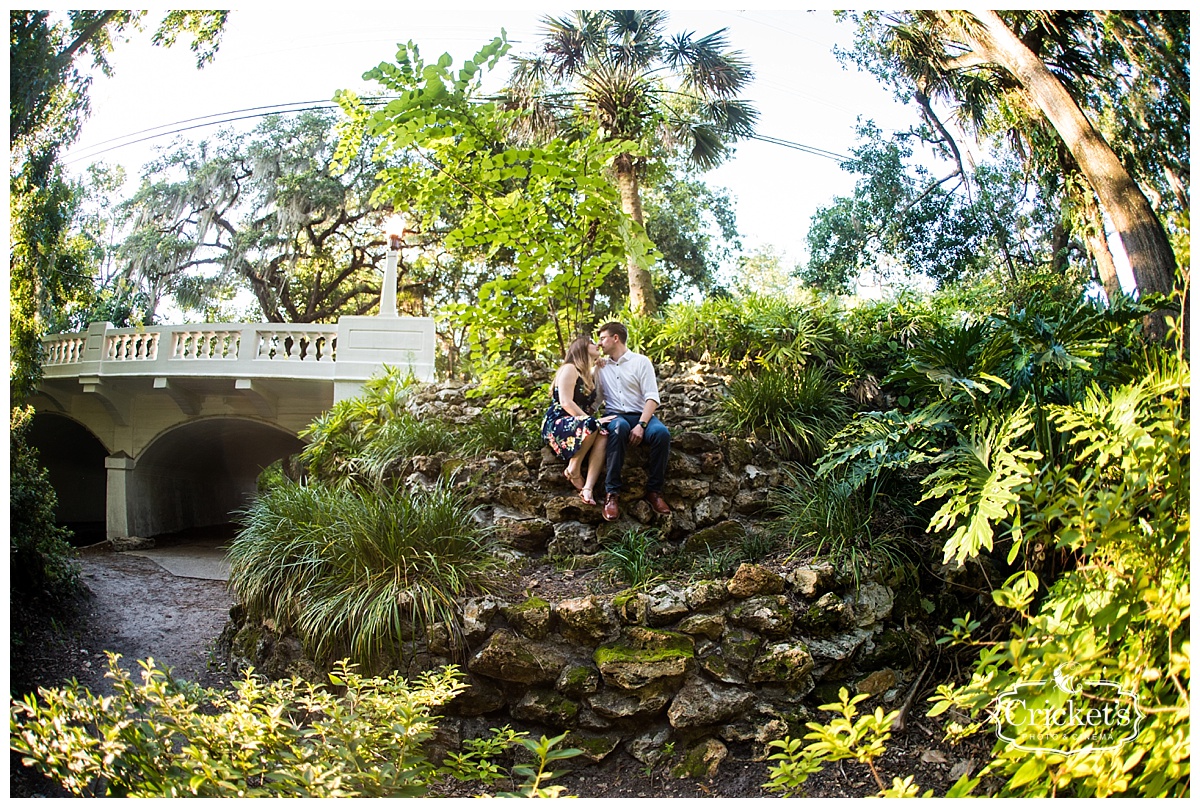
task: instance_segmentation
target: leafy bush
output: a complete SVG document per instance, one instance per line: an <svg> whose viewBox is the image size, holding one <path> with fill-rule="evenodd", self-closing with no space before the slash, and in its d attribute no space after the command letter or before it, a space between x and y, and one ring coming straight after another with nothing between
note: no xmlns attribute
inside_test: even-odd
<svg viewBox="0 0 1200 808"><path fill-rule="evenodd" d="M75 550L69 543L70 531L55 524L56 494L48 479L46 470L40 465L37 453L26 441L26 434L34 412L31 407L11 409L10 421L10 612L12 619L12 642L20 647L38 627L69 613L71 598L82 590Z"/></svg>
<svg viewBox="0 0 1200 808"><path fill-rule="evenodd" d="M1102 734L1104 724L1058 720L1016 722L978 775L991 780L1002 796L1187 796L1190 791L1190 511L1190 372L1184 359L1152 348L1127 373L1139 379L1109 391L1094 383L1077 403L1041 405L1056 447L1052 460L1030 446L1035 429L1026 404L1003 413L988 408L980 419L958 433L956 444L936 455L914 442L907 453L886 441L842 448L823 475L838 468L883 471L916 455L935 462L937 468L922 482L928 498L942 502L928 529L945 534L944 558L969 559L1007 542L1007 563L1018 569L991 596L996 605L1012 614L1008 637L997 642L975 638L982 624L966 615L944 641L980 649L969 682L941 685L929 715L951 715L947 730L955 738L991 729L1000 695L1017 685L1056 683L1042 692L1026 693L1028 714L1058 715L1072 695L1087 700L1079 709L1141 709L1140 731L1116 744ZM916 794L915 777L893 785L892 793ZM954 794L968 793L978 780L956 783ZM1100 695L1083 691L1084 685L1105 685ZM885 419L861 419L884 426Z"/></svg>
<svg viewBox="0 0 1200 808"><path fill-rule="evenodd" d="M770 768L767 789L781 792L786 797L805 797L803 786L810 776L822 770L824 763L851 760L866 765L876 782L881 796L916 796L911 793L889 793L874 763L886 750L886 742L890 739L892 724L899 714L897 710L885 715L881 706L871 713L858 717L857 705L870 697L866 693L851 698L845 688L840 688L838 702L819 706L821 710L838 713L839 717L826 724L807 722L810 732L805 736L811 743L805 744L798 739L788 738L770 742L767 747L781 750L767 758L779 764Z"/></svg>
<svg viewBox="0 0 1200 808"><path fill-rule="evenodd" d="M362 458L365 450L386 426L399 417L415 383L412 377L403 378L394 370L385 366L382 374L367 381L359 395L336 403L329 411L313 420L298 436L309 442L299 456L312 475L322 480L347 484L362 477Z"/></svg>
<svg viewBox="0 0 1200 808"><path fill-rule="evenodd" d="M828 440L834 436L850 416L851 408L849 402L821 367L815 367L797 371L764 371L756 376L748 376L737 379L730 385L728 396L721 400L717 422L721 427L736 433L749 434L759 433L774 443L784 458L810 462L819 456Z"/></svg>
<svg viewBox="0 0 1200 808"><path fill-rule="evenodd" d="M101 697L76 684L62 689L44 689L12 705L11 744L25 762L51 777L74 796L147 797L253 797L257 796L376 797L422 796L438 773L421 748L436 727L435 711L466 687L455 668L426 673L411 684L395 675L385 679L362 677L343 661L329 677L342 694L299 680L268 682L248 672L229 693L175 680L148 660L142 664L141 684L137 684L110 653L108 675L116 695Z"/></svg>
<svg viewBox="0 0 1200 808"><path fill-rule="evenodd" d="M457 631L456 598L485 592L499 563L489 548L488 538L459 497L445 487L411 493L398 488L365 489L357 486L334 488L318 483L304 485L288 482L267 491L244 514L244 526L230 547L231 582L252 617L269 617L282 626L293 627L310 653L325 661L345 655L364 664L403 654L403 642L415 632L440 622Z"/></svg>
<svg viewBox="0 0 1200 808"><path fill-rule="evenodd" d="M543 442L540 429L541 423L539 418L525 416L510 410L488 409L481 413L477 419L461 429L463 448L478 455L494 451L535 451L541 448Z"/></svg>
<svg viewBox="0 0 1200 808"><path fill-rule="evenodd" d="M741 299L727 298L708 299L698 304L680 303L665 307L661 319L642 318L631 324L631 345L636 337L642 351L657 361L706 361L721 365L746 367L754 365L766 368L784 365L801 367L828 358L837 344L839 333L836 318L827 305L814 299L799 305L775 298L752 296Z"/></svg>
<svg viewBox="0 0 1200 808"><path fill-rule="evenodd" d="M1189 793L1190 651L1189 374L1185 363L1169 360L1139 381L1106 394L1096 387L1080 405L1051 407L1050 421L1072 453L1054 468L1011 452L1009 461L1024 465L1031 480L977 503L974 491L953 492L948 499L954 514L942 527L956 530L947 544L947 553L972 552L973 543L960 531L962 519L987 519L1004 526L1014 542L1010 554L1066 552L1078 558L1075 567L1056 580L1041 578L1030 569L1014 574L992 597L999 606L1014 610L1020 618L1007 641L977 644L981 649L972 679L961 687L941 686L932 715L954 708L971 716L969 724L950 728L965 735L984 728L983 714L1001 692L1015 683L1044 681L1109 682L1136 698L1146 716L1136 737L1119 746L1088 751L1095 728L1052 723L1022 727L1011 745L1000 740L982 773L1003 778L1002 794L1026 796L1105 796L1118 793L1152 797L1185 796ZM956 641L972 644L972 623L965 620ZM1017 746L1070 750L1032 755Z"/></svg>

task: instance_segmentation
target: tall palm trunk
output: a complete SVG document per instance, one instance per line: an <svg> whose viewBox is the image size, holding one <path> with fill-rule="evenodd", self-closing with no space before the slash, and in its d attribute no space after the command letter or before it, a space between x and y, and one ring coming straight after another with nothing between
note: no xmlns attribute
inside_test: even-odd
<svg viewBox="0 0 1200 808"><path fill-rule="evenodd" d="M1146 197L1064 87L1039 58L1020 41L994 11L971 11L983 28L968 27L965 31L980 56L1004 68L1020 82L1058 133L1092 187L1121 237L1139 292L1170 294L1174 291L1176 263L1173 251L1161 224ZM1161 314L1147 320L1147 335L1154 340L1165 335L1165 322Z"/></svg>
<svg viewBox="0 0 1200 808"><path fill-rule="evenodd" d="M630 310L639 315L646 316L654 314L658 309L651 277L649 271L638 262L637 255L628 255L627 264ZM623 212L629 216L640 225L644 224L639 188L633 158L627 154L620 154L614 163Z"/></svg>

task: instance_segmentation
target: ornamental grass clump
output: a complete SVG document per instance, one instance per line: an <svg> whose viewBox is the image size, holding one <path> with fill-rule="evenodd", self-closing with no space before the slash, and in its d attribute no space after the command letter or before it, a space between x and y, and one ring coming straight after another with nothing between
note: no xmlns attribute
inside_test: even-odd
<svg viewBox="0 0 1200 808"><path fill-rule="evenodd" d="M456 599L487 593L499 568L487 531L479 526L462 500L445 486L409 492L397 486L374 489L286 483L270 489L244 513L244 526L230 548L230 582L252 618L268 618L295 631L309 654L323 663L345 656L364 665L405 656L404 644L427 627L443 623L455 634L459 626Z"/></svg>
<svg viewBox="0 0 1200 808"><path fill-rule="evenodd" d="M758 434L774 443L785 459L811 462L819 456L828 440L835 435L851 415L851 404L821 367L813 367L805 369L770 370L737 379L730 384L728 396L721 401L716 425L735 433Z"/></svg>

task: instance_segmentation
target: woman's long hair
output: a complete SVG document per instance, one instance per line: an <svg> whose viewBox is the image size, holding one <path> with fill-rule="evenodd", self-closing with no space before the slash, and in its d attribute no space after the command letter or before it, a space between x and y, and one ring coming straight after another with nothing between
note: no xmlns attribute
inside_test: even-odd
<svg viewBox="0 0 1200 808"><path fill-rule="evenodd" d="M584 384L585 393L591 393L595 386L594 366L588 351L592 342L590 337L582 336L573 341L568 347L564 361L575 366ZM567 395L572 394L567 390Z"/></svg>

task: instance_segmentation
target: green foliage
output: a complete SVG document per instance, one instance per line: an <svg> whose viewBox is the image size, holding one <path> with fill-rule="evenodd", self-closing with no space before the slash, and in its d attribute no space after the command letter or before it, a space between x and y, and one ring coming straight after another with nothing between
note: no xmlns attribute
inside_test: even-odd
<svg viewBox="0 0 1200 808"><path fill-rule="evenodd" d="M506 777L501 767L494 761L524 734L513 731L509 725L491 729L491 736L465 739L463 743L463 751L453 751L449 752L440 767L441 771L458 781L475 781L487 784Z"/></svg>
<svg viewBox="0 0 1200 808"><path fill-rule="evenodd" d="M358 396L339 402L299 434L309 442L299 456L312 476L331 486L378 485L387 479L389 473L405 458L446 452L458 457L469 457L499 451L532 451L541 447L540 423L530 410L514 410L494 401L473 420L465 424L456 424L417 416L405 407L417 384L411 376L403 377L386 366L384 372L368 381ZM544 399L544 390L538 390L538 404Z"/></svg>
<svg viewBox="0 0 1200 808"><path fill-rule="evenodd" d="M776 527L793 555L810 554L814 560L825 558L852 571L856 579L873 570L889 575L911 564L904 532L894 525L885 524L883 505L868 491L819 473L803 465L795 465L787 469L784 483L774 490L771 511L776 518Z"/></svg>
<svg viewBox="0 0 1200 808"><path fill-rule="evenodd" d="M559 749L554 748L568 736L564 733L549 740L544 734L537 742L525 737L518 741L535 757L536 767L522 764L514 767L514 774L525 778L517 792L503 792L497 795L501 797L552 798L560 797L566 787L558 785L544 785L562 772L547 771L547 766L554 761L569 759L582 754L582 750L573 748Z"/></svg>
<svg viewBox="0 0 1200 808"><path fill-rule="evenodd" d="M891 736L891 725L900 712L894 711L885 715L882 706L855 719L858 714L857 705L870 697L866 693L850 698L846 688L840 688L839 702L821 705L819 709L840 714L826 725L810 721L806 725L811 731L804 736L812 742L804 745L799 739L787 738L771 742L767 747L781 750L767 759L779 763L769 769L770 779L765 787L789 797L804 796L803 787L809 776L820 771L824 763L851 760L867 765L882 793L886 788L875 766L875 762L886 750L885 743Z"/></svg>
<svg viewBox="0 0 1200 808"><path fill-rule="evenodd" d="M14 404L19 404L35 391L41 375L41 339L58 312L91 293L92 244L89 239L71 234L71 225L78 211L79 197L77 189L67 182L52 152L43 152L18 165L14 162L10 185L10 286L9 290L10 340L10 394Z"/></svg>
<svg viewBox="0 0 1200 808"><path fill-rule="evenodd" d="M1018 726L1013 743L998 742L982 774L1004 779L1001 794L1023 796L1186 796L1189 792L1190 647L1189 376L1186 365L1170 358L1147 370L1146 378L1108 393L1094 388L1081 404L1051 407L1051 420L1073 452L1058 468L1040 471L1037 485L1020 489L1020 500L1009 508L1014 545L1077 556L1077 566L1054 582L1024 572L992 595L998 605L1021 615L1008 639L986 644L960 632L959 640L981 648L971 680L962 686L941 686L931 716L955 708L971 716L967 726L950 725L955 732L967 734L985 727L984 715L1000 691L1022 682L1109 682L1135 697L1145 717L1136 738L1107 748L1096 726L1074 726L1065 721ZM1063 706L1058 703L1030 702L1030 708ZM1032 598L1042 585L1047 588L1036 604ZM1030 755L1030 746L1049 750Z"/></svg>
<svg viewBox="0 0 1200 808"><path fill-rule="evenodd" d="M1028 488L1036 472L1035 462L1042 458L1041 453L1021 447L1020 439L1031 427L1025 411L1020 409L997 421L985 416L973 426L969 434L960 437L960 442L938 457L939 467L924 480L925 494L922 500L945 500L930 522L930 531L937 532L955 528L944 547L944 559L961 561L993 548L993 526L1008 514Z"/></svg>
<svg viewBox="0 0 1200 808"><path fill-rule="evenodd" d="M204 688L174 679L150 660L143 662L140 685L109 655L109 674L115 695L100 697L75 683L12 703L10 743L28 765L34 766L75 796L140 797L382 797L423 796L439 773L427 759L422 746L434 733L438 710L466 687L461 674L453 667L426 673L411 683L397 676L365 679L342 661L329 676L337 691L298 680L268 682L248 672L230 691Z"/></svg>
<svg viewBox="0 0 1200 808"><path fill-rule="evenodd" d="M38 458L37 451L26 442L26 435L33 412L32 408L12 408L10 419L10 560L9 573L11 636L14 647L22 646L36 629L68 613L71 599L83 589L75 550L69 543L70 531L55 525L56 495Z"/></svg>
<svg viewBox="0 0 1200 808"><path fill-rule="evenodd" d="M814 298L795 304L784 299L751 295L743 298L709 298L698 304L680 303L665 307L660 317L639 322L636 330L642 350L658 361L705 361L727 366L775 368L782 364L800 366L821 362L831 356L836 344L836 321L828 305ZM631 345L634 341L635 328L631 327Z"/></svg>
<svg viewBox="0 0 1200 808"><path fill-rule="evenodd" d="M811 462L820 455L825 445L850 416L852 406L821 366L797 370L765 370L756 375L736 379L730 384L728 396L720 400L718 425L736 433L761 435L774 444L784 458Z"/></svg>
<svg viewBox="0 0 1200 808"><path fill-rule="evenodd" d="M603 173L624 143L606 143L596 136L552 140L537 146L515 147L507 140L514 114L478 97L482 70L493 68L509 46L499 37L454 72L448 53L433 64L425 63L415 45L401 46L395 64L383 63L367 74L396 98L373 112L351 92L336 96L346 115L337 159L348 162L369 135L380 140L373 157L380 162L407 153L419 156L409 164L383 167L373 201L422 216L422 231L442 233L442 247L460 260L486 266L491 270L469 297L450 302L442 309L452 326L463 330L481 358L529 358L547 350L559 356L576 334L591 327L598 290L607 275L630 255L649 256L653 249L640 225L621 215L617 193Z"/></svg>
<svg viewBox="0 0 1200 808"><path fill-rule="evenodd" d="M964 184L961 176L954 185L933 176L926 167L906 165L914 153L907 141L913 133L900 133L887 142L874 123L860 124L857 134L863 143L853 149L854 158L842 164L843 169L859 176L852 197L838 197L814 214L807 236L810 259L799 275L806 283L831 293L853 294L856 281L875 278L888 281L926 277L945 283L959 282L1001 266L995 230L1011 223L1015 212L1009 211L1009 222L1003 223L980 203L957 197L953 192ZM1009 204L1015 206L1020 198L1009 197Z"/></svg>
<svg viewBox="0 0 1200 808"><path fill-rule="evenodd" d="M337 403L328 411L315 419L298 436L308 442L300 457L313 476L330 484L349 484L363 475L362 456L372 441L376 440L386 425L401 416L405 402L412 391L415 380L410 377L402 377L393 369L385 366L382 373L367 381L358 396Z"/></svg>
<svg viewBox="0 0 1200 808"><path fill-rule="evenodd" d="M601 568L606 571L613 580L621 581L631 587L643 587L660 575L659 563L656 559L661 545L658 532L653 530L630 529L620 533L612 544L605 546L601 551Z"/></svg>
<svg viewBox="0 0 1200 808"><path fill-rule="evenodd" d="M354 486L332 488L319 483L304 485L287 482L266 492L243 514L243 528L230 546L230 580L253 619L270 618L278 625L293 628L309 653L320 662L347 656L362 664L378 664L406 656L404 643L436 624L444 624L455 638L459 629L456 599L486 592L499 563L489 547L488 538L459 497L441 485L429 491L408 492L397 486L371 489Z"/></svg>
<svg viewBox="0 0 1200 808"><path fill-rule="evenodd" d="M489 409L482 412L476 419L462 427L462 446L469 452L479 454L508 451L537 451L543 444L540 428L541 424L537 418L509 410Z"/></svg>

